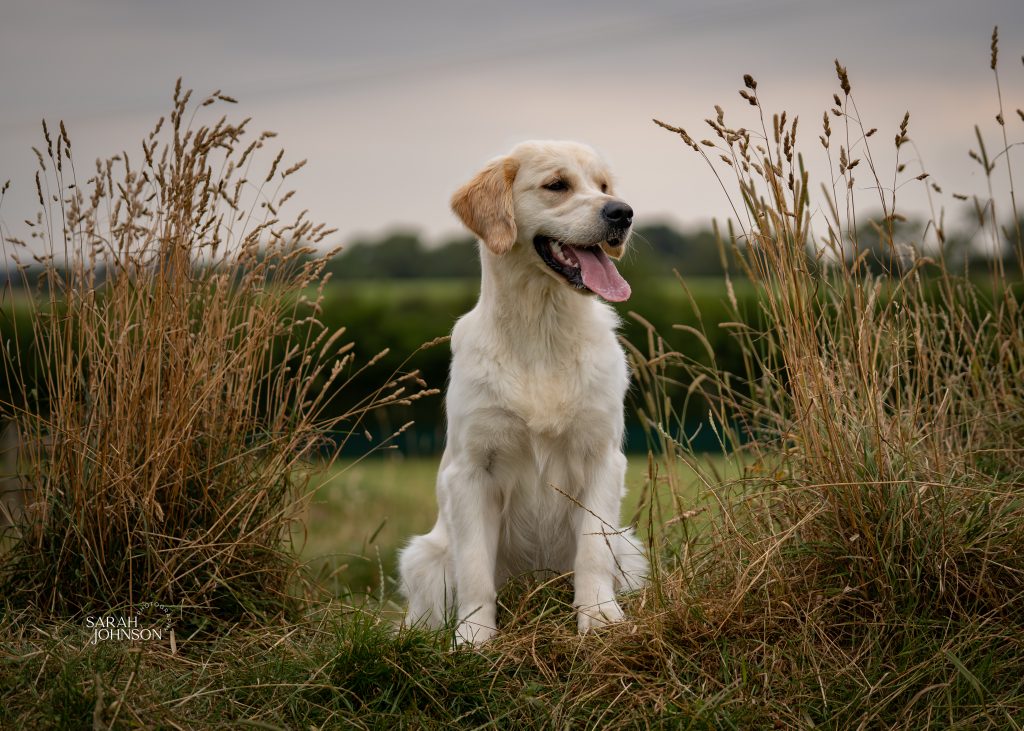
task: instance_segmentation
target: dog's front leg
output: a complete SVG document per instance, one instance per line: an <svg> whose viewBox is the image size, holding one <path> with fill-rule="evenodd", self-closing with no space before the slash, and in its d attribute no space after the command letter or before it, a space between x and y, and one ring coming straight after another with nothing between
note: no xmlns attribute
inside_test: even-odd
<svg viewBox="0 0 1024 731"><path fill-rule="evenodd" d="M624 454L613 450L602 460L597 461L597 468L589 473L589 486L582 492L580 504L576 509L577 550L574 565L575 606L578 614L578 629L580 633L622 620L624 615L615 597L614 580L616 569L613 547L618 537L617 532L626 464Z"/></svg>
<svg viewBox="0 0 1024 731"><path fill-rule="evenodd" d="M449 467L450 473L445 476L451 489L451 499L448 506L452 527L453 556L458 614L455 642L477 644L487 641L496 633L496 596L495 573L497 547L500 525L500 503L499 494L490 475L483 465L456 462Z"/></svg>

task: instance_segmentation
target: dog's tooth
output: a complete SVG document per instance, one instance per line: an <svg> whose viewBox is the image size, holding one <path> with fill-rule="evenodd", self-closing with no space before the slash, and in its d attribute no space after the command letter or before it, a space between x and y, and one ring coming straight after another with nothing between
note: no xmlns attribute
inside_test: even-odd
<svg viewBox="0 0 1024 731"><path fill-rule="evenodd" d="M562 242L556 240L552 240L551 249L554 258L562 264L568 266L572 266L572 264L565 252Z"/></svg>

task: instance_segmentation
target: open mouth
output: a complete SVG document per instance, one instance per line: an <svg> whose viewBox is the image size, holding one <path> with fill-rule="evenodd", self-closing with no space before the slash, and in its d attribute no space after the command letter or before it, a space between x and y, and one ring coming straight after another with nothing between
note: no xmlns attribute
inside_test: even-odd
<svg viewBox="0 0 1024 731"><path fill-rule="evenodd" d="M534 240L534 246L544 263L563 278L576 289L592 292L611 302L621 302L629 298L632 290L599 244L575 245L542 235L537 235ZM607 243L613 247L621 243L619 239L610 239Z"/></svg>

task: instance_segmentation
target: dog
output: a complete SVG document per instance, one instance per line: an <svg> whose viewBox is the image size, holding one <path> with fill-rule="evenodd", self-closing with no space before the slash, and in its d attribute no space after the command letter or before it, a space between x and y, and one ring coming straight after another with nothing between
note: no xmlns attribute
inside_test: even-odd
<svg viewBox="0 0 1024 731"><path fill-rule="evenodd" d="M452 210L479 239L482 276L479 300L472 310L457 321L451 336L452 361L446 397L447 439L436 482L439 515L431 532L413 538L399 555L400 586L408 601L407 623L441 628L454 613L456 644L485 642L496 633L496 590L511 576L537 571L572 572L579 633L623 620L616 592L643 586L649 566L634 532L618 528L625 474L623 401L630 380L626 359L615 333L620 322L612 308L599 300L624 301L632 292L611 261L624 255L632 227L632 208L615 196L612 177L605 163L590 147L574 142L530 141L490 163L452 196Z"/></svg>

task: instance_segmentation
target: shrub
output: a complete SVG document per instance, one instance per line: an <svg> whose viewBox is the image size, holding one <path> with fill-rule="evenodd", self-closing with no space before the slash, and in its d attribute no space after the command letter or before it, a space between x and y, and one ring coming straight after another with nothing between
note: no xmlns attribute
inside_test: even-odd
<svg viewBox="0 0 1024 731"><path fill-rule="evenodd" d="M745 371L727 374L714 362L714 350L701 328L681 327L707 347L710 365L679 355L650 327L647 345L633 348L646 422L669 460L655 477L672 482L672 460L701 464L686 438L677 437L685 402L665 397L680 382L712 405L705 425L744 465L741 479L729 482L704 469L706 523L672 517L652 547L679 561L661 561L660 599L669 619L661 632L727 644L734 656L725 666L787 675L750 691L772 709L769 717L792 727L828 723L917 727L941 710L944 726L1020 718L1024 651L1017 641L1024 621L1024 316L1021 303L1024 256L1001 96L997 119L1001 142L994 158L986 152L981 131L973 156L983 165L990 195L976 198L979 230L995 253L984 281L961 275L953 268L941 211L928 226L929 237L909 244L900 237L896 195L903 184L934 185L925 173L905 169L909 113L894 132L895 178L885 177L875 164L873 130L858 117L847 70L836 62L839 87L818 138L832 166L832 185L823 187L823 221L812 214L814 185L803 162L796 118L766 112L756 80L748 75L740 95L755 109L751 126L727 124L722 107L708 122L715 139L698 141L679 126L656 122L677 135L733 190L737 217L721 238L758 294L758 317L744 317L733 295L731 330L745 357ZM879 218L866 223L855 213L867 209L859 191L865 184L875 192ZM651 490L645 512L653 527L659 525L658 495L677 493ZM1009 202L991 198L995 175L1009 176ZM860 240L867 223L875 234L868 247ZM991 69L996 70L995 34Z"/></svg>
<svg viewBox="0 0 1024 731"><path fill-rule="evenodd" d="M295 191L283 189L304 163L285 166L282 150L268 163L258 163L275 134L250 135L248 121L194 125L207 106L234 101L218 92L194 105L178 83L169 120L161 120L143 142L140 156L122 154L99 163L84 185L76 176L70 138L62 122L57 134L44 127L46 146L35 181L41 208L28 241L5 237L25 279L21 303L6 311L29 322L31 342L4 349L3 363L12 392L2 406L19 431L24 509L0 558L0 593L11 603L59 613L156 601L209 617L268 616L288 609L298 565L289 546L290 527L311 478L307 463L330 430L355 428L366 411L423 395L415 372L372 390L343 413L328 413L328 400L359 372L343 328L327 328L320 319L327 255L316 248L332 231L300 214L289 220L279 217ZM36 282L28 267L31 259L43 269Z"/></svg>

